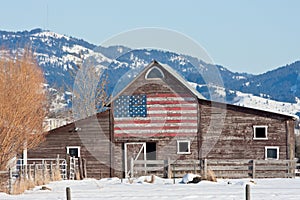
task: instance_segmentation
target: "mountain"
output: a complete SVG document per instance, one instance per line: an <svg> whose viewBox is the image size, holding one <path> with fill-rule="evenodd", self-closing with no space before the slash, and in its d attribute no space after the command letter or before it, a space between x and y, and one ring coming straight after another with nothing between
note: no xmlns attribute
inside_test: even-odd
<svg viewBox="0 0 300 200"><path fill-rule="evenodd" d="M44 72L47 83L47 88L52 93L51 110L54 112L67 106L71 106L72 87L79 64L91 57L93 58L95 63L104 71L108 78L108 93L113 94L120 90L145 66L153 60L170 65L208 99L223 101L228 103L294 114L300 113L300 105L299 101L300 97L300 60L293 63L259 75L233 72L220 65L214 65L206 63L196 58L167 51L143 49L135 50L122 46L115 46L107 47L97 46L80 39L40 29L36 29L29 31L12 32L4 31L0 31L0 46L4 48L0 51L7 51L11 52L22 51L23 47L30 46L34 51L38 62Z"/></svg>

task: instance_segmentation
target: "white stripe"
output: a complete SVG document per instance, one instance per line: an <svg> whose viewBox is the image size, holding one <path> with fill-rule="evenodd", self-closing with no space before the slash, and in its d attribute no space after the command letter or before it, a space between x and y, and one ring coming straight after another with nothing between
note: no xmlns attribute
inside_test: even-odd
<svg viewBox="0 0 300 200"><path fill-rule="evenodd" d="M147 101L196 101L196 99L192 97L147 97Z"/></svg>
<svg viewBox="0 0 300 200"><path fill-rule="evenodd" d="M166 107L190 107L197 108L198 105L196 104L147 104L147 108L158 107L163 107L161 108Z"/></svg>
<svg viewBox="0 0 300 200"><path fill-rule="evenodd" d="M160 129L156 130L148 130L142 129L144 130L117 130L113 131L117 134L119 133L130 134L139 134L148 133L152 134L167 133L195 133L193 134L197 133L197 129L178 129L174 130L170 129L164 130Z"/></svg>
<svg viewBox="0 0 300 200"><path fill-rule="evenodd" d="M148 109L147 114L169 114L167 113L174 114L180 114L193 113L197 113L197 110L149 110Z"/></svg>
<svg viewBox="0 0 300 200"><path fill-rule="evenodd" d="M159 120L163 121L168 120L196 120L198 119L197 116L193 117L185 117L180 116L176 117L144 117L146 118L140 117L135 117L137 118L128 117L116 118L113 120L117 121L121 121L128 120L132 121L139 120L143 121L144 119L144 121L151 120Z"/></svg>
<svg viewBox="0 0 300 200"><path fill-rule="evenodd" d="M183 126L188 126L197 128L197 123L165 123L161 122L163 123L157 123L141 124L115 124L115 128L118 127L120 128L125 127L131 127L136 128L140 127L140 128L157 127L162 127L167 126L171 127L180 126L178 127Z"/></svg>

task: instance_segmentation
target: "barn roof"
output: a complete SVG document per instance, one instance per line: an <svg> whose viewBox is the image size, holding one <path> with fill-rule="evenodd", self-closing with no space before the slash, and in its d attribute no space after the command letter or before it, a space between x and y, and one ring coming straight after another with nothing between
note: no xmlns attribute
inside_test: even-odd
<svg viewBox="0 0 300 200"><path fill-rule="evenodd" d="M168 65L159 63L155 60L153 60L150 64L143 69L130 83L126 86L116 95L108 102L107 106L108 106L122 94L126 89L138 79L141 75L152 67L157 66L162 68L169 72L172 76L176 79L184 86L193 94L199 99L207 99L201 94L193 87L180 75L173 69Z"/></svg>

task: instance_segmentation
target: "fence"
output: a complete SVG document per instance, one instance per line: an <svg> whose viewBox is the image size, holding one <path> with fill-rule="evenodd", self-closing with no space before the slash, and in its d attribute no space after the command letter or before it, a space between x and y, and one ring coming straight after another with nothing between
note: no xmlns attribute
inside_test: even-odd
<svg viewBox="0 0 300 200"><path fill-rule="evenodd" d="M244 159L228 160L214 160L210 159L198 160L169 160L171 159L163 160L137 160L131 159L130 168L130 175L131 177L135 176L153 174L160 176L171 178L178 177L182 177L185 173L189 173L202 174L205 178L209 170L213 171L213 172L217 178L249 178L247 177L256 178L292 178L299 174L298 169L300 172L300 164L296 164L294 160L248 160Z"/></svg>
<svg viewBox="0 0 300 200"><path fill-rule="evenodd" d="M46 168L51 171L51 168L55 165L54 164L59 166L60 173L61 175L61 179L65 180L66 178L67 180L67 163L66 159L64 159L57 157L57 158L50 159L52 158L35 158L27 159L26 164L23 159L19 159L16 165L16 172L17 172L25 166L29 166L29 168L33 166L37 166L37 168L43 168L42 166L46 165ZM52 167L51 166L52 164Z"/></svg>

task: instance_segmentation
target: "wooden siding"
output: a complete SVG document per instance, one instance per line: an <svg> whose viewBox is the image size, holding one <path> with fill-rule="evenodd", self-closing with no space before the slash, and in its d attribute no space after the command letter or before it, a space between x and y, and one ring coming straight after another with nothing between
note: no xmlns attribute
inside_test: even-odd
<svg viewBox="0 0 300 200"><path fill-rule="evenodd" d="M62 158L66 158L66 146L79 146L81 147L80 151L81 157L87 159L87 173L88 177L98 178L110 176L110 150L109 134L110 130L109 121L109 112L107 111L97 115L98 119L94 116L86 119L80 120L75 123L69 124L51 131L47 134L44 142L37 147L33 149L28 151L28 158L56 158L58 154ZM75 128L79 128L79 130L75 132Z"/></svg>
<svg viewBox="0 0 300 200"><path fill-rule="evenodd" d="M200 100L201 128L201 138L202 144L200 149L204 152L210 152L206 154L201 153L203 158L214 159L265 159L265 147L270 146L279 147L279 159L282 160L293 158L292 150L294 145L293 132L294 121L289 117L282 115L248 108L230 105L221 104L203 100ZM266 125L268 128L267 135L268 139L262 140L253 139L254 136L253 125ZM209 151L211 147L203 145L203 140L217 140L213 148ZM209 126L213 117L215 121L212 126L218 127L217 129ZM222 124L218 124L218 121L222 122L221 118L225 119ZM288 152L288 146L290 146L290 152ZM221 133L219 132L218 128L221 128Z"/></svg>

